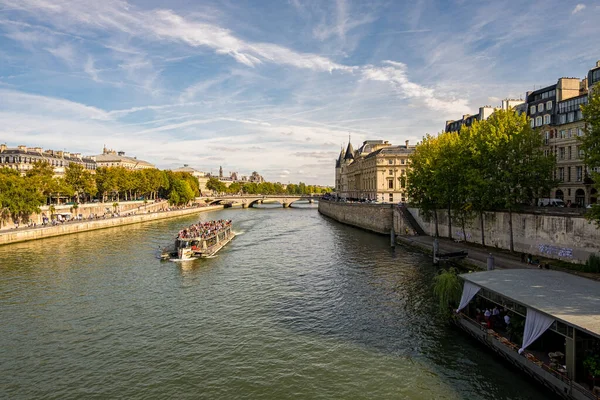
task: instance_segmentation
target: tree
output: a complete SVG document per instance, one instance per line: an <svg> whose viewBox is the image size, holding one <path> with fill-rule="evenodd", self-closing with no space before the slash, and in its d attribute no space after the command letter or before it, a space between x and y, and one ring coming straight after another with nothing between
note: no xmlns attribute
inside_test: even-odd
<svg viewBox="0 0 600 400"><path fill-rule="evenodd" d="M488 132L487 139L491 147L488 157L488 167L500 205L509 211L510 251L514 251L514 245L512 221L512 213L525 203L530 204L532 200L549 191L556 183L552 176L556 161L553 155L544 155L542 148L543 144L542 136L538 131L531 128L528 118L524 115L518 115L514 110L499 110L481 124Z"/></svg>
<svg viewBox="0 0 600 400"><path fill-rule="evenodd" d="M436 179L436 172L439 168L439 159L437 138L428 134L423 138L422 142L417 145L414 152L410 157L410 163L411 167L407 172L408 184L407 192L412 203L416 205L425 215L429 215L433 214L435 226L435 236L439 237L437 210L439 206L440 192L440 186Z"/></svg>
<svg viewBox="0 0 600 400"><path fill-rule="evenodd" d="M0 171L0 208L5 210L1 213L5 215L9 215L16 224L22 221L28 221L31 214L40 212L40 206L44 204L46 198L35 185L34 181L21 177L18 171L3 167ZM8 219L5 216L4 220Z"/></svg>
<svg viewBox="0 0 600 400"><path fill-rule="evenodd" d="M215 177L210 177L206 185L207 189L211 190L216 193L222 193L227 191L227 189L226 185L217 178Z"/></svg>
<svg viewBox="0 0 600 400"><path fill-rule="evenodd" d="M452 267L446 270L442 269L433 279L433 287L434 295L438 298L440 311L448 316L450 308L458 305L460 301L462 293L462 288L460 280L458 276L458 271Z"/></svg>
<svg viewBox="0 0 600 400"><path fill-rule="evenodd" d="M65 182L73 189L78 203L83 199L85 199L86 195L92 196L96 194L97 192L96 182L89 171L82 165L77 163L70 163L67 167L65 173Z"/></svg>
<svg viewBox="0 0 600 400"><path fill-rule="evenodd" d="M584 152L584 161L594 183L594 187L600 191L600 174L594 171L598 171L600 167L600 90L597 84L590 92L588 99L588 104L581 107L585 123L586 121L585 131L585 135L579 138L581 144L580 147ZM595 221L598 227L600 227L600 205L594 204L585 217L592 221Z"/></svg>
<svg viewBox="0 0 600 400"><path fill-rule="evenodd" d="M42 195L46 197L48 203L50 203L52 194L57 192L59 186L58 182L54 177L54 168L47 162L42 162L36 161L31 168L26 173L26 177L34 187L38 189Z"/></svg>

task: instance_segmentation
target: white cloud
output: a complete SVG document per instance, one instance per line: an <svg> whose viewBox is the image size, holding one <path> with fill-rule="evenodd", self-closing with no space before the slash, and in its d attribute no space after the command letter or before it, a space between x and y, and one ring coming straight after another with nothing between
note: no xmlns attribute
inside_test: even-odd
<svg viewBox="0 0 600 400"><path fill-rule="evenodd" d="M90 55L89 54L86 62L84 66L84 70L92 79L93 80L97 82L101 82L100 81L98 74L98 70L95 68L94 63L95 65L94 58Z"/></svg>
<svg viewBox="0 0 600 400"><path fill-rule="evenodd" d="M66 43L65 43L53 48L46 48L46 50L54 56L60 59L70 65L74 64L76 57L76 53L73 47Z"/></svg>
<svg viewBox="0 0 600 400"><path fill-rule="evenodd" d="M36 113L41 114L58 114L78 119L107 120L111 119L110 114L101 109L62 99L30 94L11 90L0 89L0 96L3 102L3 109L8 110L31 110Z"/></svg>
<svg viewBox="0 0 600 400"><path fill-rule="evenodd" d="M585 9L586 7L586 5L581 3L576 5L571 14L575 14Z"/></svg>
<svg viewBox="0 0 600 400"><path fill-rule="evenodd" d="M384 62L388 67L365 67L362 71L363 77L369 80L376 81L382 81L390 83L398 93L398 94L407 98L411 98L420 100L430 108L434 110L458 114L468 112L467 100L461 99L442 100L437 97L434 90L412 82L408 79L407 72L407 66L403 63L388 60Z"/></svg>

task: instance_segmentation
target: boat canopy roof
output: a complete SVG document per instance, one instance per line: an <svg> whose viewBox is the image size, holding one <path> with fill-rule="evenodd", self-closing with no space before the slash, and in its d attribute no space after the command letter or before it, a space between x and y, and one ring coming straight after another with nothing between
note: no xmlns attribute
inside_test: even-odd
<svg viewBox="0 0 600 400"><path fill-rule="evenodd" d="M478 286L496 293L499 295L546 314L554 318L600 338L600 282L560 271L533 269L497 269L489 271L461 274L461 278Z"/></svg>

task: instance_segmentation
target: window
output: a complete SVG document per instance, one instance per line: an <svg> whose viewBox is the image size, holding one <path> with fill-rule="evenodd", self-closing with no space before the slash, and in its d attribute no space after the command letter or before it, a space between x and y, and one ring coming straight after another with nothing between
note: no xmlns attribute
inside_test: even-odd
<svg viewBox="0 0 600 400"><path fill-rule="evenodd" d="M573 122L574 120L574 112L569 112L567 116L567 121L569 122Z"/></svg>
<svg viewBox="0 0 600 400"><path fill-rule="evenodd" d="M566 122L566 114L561 114L559 118L560 124L565 124Z"/></svg>
<svg viewBox="0 0 600 400"><path fill-rule="evenodd" d="M545 114L547 115L544 115L544 124L550 124L551 116L549 114Z"/></svg>
<svg viewBox="0 0 600 400"><path fill-rule="evenodd" d="M576 169L576 178L577 182L581 182L583 179L583 170L582 166L577 166Z"/></svg>
<svg viewBox="0 0 600 400"><path fill-rule="evenodd" d="M578 146L577 148L578 158L582 159L583 157L584 159L584 150L582 149Z"/></svg>
<svg viewBox="0 0 600 400"><path fill-rule="evenodd" d="M405 163L405 159L401 159L401 164L404 165Z"/></svg>
<svg viewBox="0 0 600 400"><path fill-rule="evenodd" d="M576 111L576 120L580 120L583 119L582 111L581 110L577 110L579 111Z"/></svg>
<svg viewBox="0 0 600 400"><path fill-rule="evenodd" d="M536 118L536 126L541 126L542 124L542 118L543 117L539 116L537 117Z"/></svg>
<svg viewBox="0 0 600 400"><path fill-rule="evenodd" d="M391 168L388 173L390 174L388 175L393 175L393 171Z"/></svg>
<svg viewBox="0 0 600 400"><path fill-rule="evenodd" d="M571 159L572 157L572 148L570 145L568 148L568 159Z"/></svg>
<svg viewBox="0 0 600 400"><path fill-rule="evenodd" d="M393 159L389 159L388 162L388 164L392 165L393 163Z"/></svg>
<svg viewBox="0 0 600 400"><path fill-rule="evenodd" d="M564 169L565 168L561 167L559 168L558 169L558 179L562 182L564 182Z"/></svg>
<svg viewBox="0 0 600 400"><path fill-rule="evenodd" d="M561 160L565 158L565 149L564 147L560 147L559 150L559 157Z"/></svg>
<svg viewBox="0 0 600 400"><path fill-rule="evenodd" d="M543 112L544 110L544 103L540 103L539 105L538 103L537 110L539 112Z"/></svg>
<svg viewBox="0 0 600 400"><path fill-rule="evenodd" d="M550 111L552 109L552 105L553 105L552 101L548 101L547 103L546 101L546 110Z"/></svg>
<svg viewBox="0 0 600 400"><path fill-rule="evenodd" d="M571 167L568 167L567 170L567 181L570 182L571 180ZM569 194L570 196L570 193Z"/></svg>
<svg viewBox="0 0 600 400"><path fill-rule="evenodd" d="M393 181L394 180L390 179L388 181L388 189L393 189Z"/></svg>
<svg viewBox="0 0 600 400"><path fill-rule="evenodd" d="M536 112L536 106L531 106L530 109L530 115L535 114Z"/></svg>
<svg viewBox="0 0 600 400"><path fill-rule="evenodd" d="M530 124L531 128L534 128L535 126L535 121L532 117L532 119L530 119Z"/></svg>
<svg viewBox="0 0 600 400"><path fill-rule="evenodd" d="M566 136L566 131L564 130L560 130L559 133L559 138L564 139Z"/></svg>
<svg viewBox="0 0 600 400"><path fill-rule="evenodd" d="M389 196L389 202L393 203L393 194L390 193Z"/></svg>

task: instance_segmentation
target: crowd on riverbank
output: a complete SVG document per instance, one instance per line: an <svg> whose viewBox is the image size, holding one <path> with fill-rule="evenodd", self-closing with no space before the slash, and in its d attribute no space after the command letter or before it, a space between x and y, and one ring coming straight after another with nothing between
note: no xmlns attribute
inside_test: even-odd
<svg viewBox="0 0 600 400"><path fill-rule="evenodd" d="M0 228L0 234L17 231L21 231L35 229L41 229L64 225L69 225L86 222L113 219L122 217L126 217L143 214L162 213L173 211L207 207L207 203L197 203L187 206L176 206L166 204L159 209L147 209L148 206L144 205L138 206L137 208L124 211L116 210L111 211L107 206L105 213L90 213L87 215L80 213L76 215L66 212L55 212L48 217L45 211L41 213L41 222L30 221L26 224L8 224Z"/></svg>

